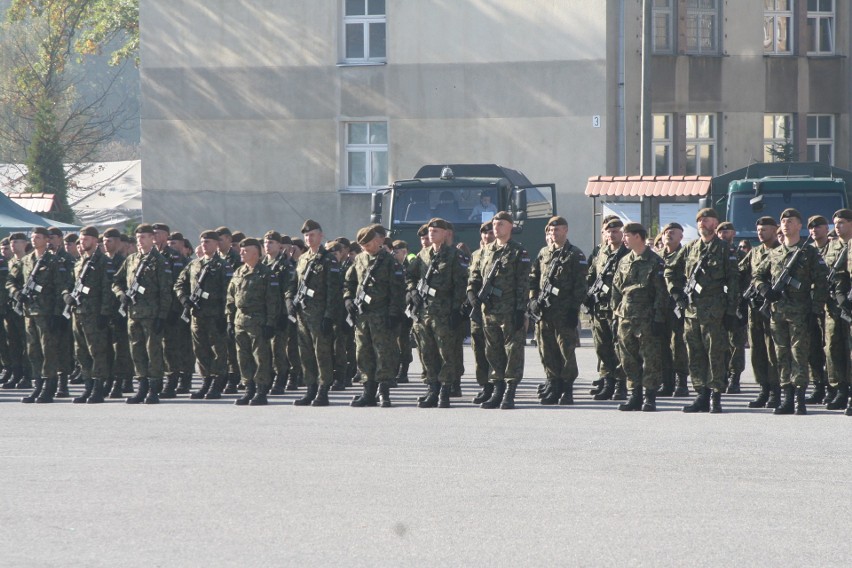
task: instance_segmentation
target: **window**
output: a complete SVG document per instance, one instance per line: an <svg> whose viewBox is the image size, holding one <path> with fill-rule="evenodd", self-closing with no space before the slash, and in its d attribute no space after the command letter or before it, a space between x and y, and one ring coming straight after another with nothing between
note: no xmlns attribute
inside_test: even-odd
<svg viewBox="0 0 852 568"><path fill-rule="evenodd" d="M833 164L834 138L834 117L831 115L809 115L807 118L807 160Z"/></svg>
<svg viewBox="0 0 852 568"><path fill-rule="evenodd" d="M371 190L375 188L387 186L388 180L388 135L386 122L352 122L346 124L346 142L345 146L346 160L346 188L352 190Z"/></svg>
<svg viewBox="0 0 852 568"><path fill-rule="evenodd" d="M344 55L345 61L350 63L367 62L376 62L380 63L386 61L386 17L385 0L344 0L344 36L345 40Z"/></svg>
<svg viewBox="0 0 852 568"><path fill-rule="evenodd" d="M673 19L672 4L672 0L653 0L653 45L653 53L672 53L673 49L673 42L672 25Z"/></svg>
<svg viewBox="0 0 852 568"><path fill-rule="evenodd" d="M716 116L711 114L686 114L685 118L686 126L686 161L685 174L690 175L716 175L716 159L715 155L716 141Z"/></svg>
<svg viewBox="0 0 852 568"><path fill-rule="evenodd" d="M672 165L672 144L671 125L672 117L668 114L655 114L653 117L653 130L652 149L654 157L652 168L652 175L671 175L673 170Z"/></svg>
<svg viewBox="0 0 852 568"><path fill-rule="evenodd" d="M768 114L764 116L764 156L763 160L766 162L789 162L796 161L796 155L795 146L793 142L793 124L792 115L786 114Z"/></svg>
<svg viewBox="0 0 852 568"><path fill-rule="evenodd" d="M718 0L686 0L686 52L692 54L718 54L718 42L719 34L718 25L719 19Z"/></svg>
<svg viewBox="0 0 852 568"><path fill-rule="evenodd" d="M764 54L788 55L793 53L793 0L764 0Z"/></svg>
<svg viewBox="0 0 852 568"><path fill-rule="evenodd" d="M834 33L835 29L835 7L834 0L807 0L807 19L806 42L809 55L833 55L835 51Z"/></svg>

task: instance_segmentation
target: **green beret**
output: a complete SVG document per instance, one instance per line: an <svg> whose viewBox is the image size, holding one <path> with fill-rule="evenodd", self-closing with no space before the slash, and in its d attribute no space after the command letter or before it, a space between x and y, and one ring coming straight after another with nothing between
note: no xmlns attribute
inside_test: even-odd
<svg viewBox="0 0 852 568"><path fill-rule="evenodd" d="M315 221L311 219L307 219L303 224L300 230L301 235L305 233L316 230L322 231L321 225Z"/></svg>
<svg viewBox="0 0 852 568"><path fill-rule="evenodd" d="M347 238L342 236L336 238L335 241L339 242L342 246L347 247L347 248L351 246L351 241Z"/></svg>
<svg viewBox="0 0 852 568"><path fill-rule="evenodd" d="M428 224L423 224L418 230L417 235L418 237L422 237L428 235Z"/></svg>
<svg viewBox="0 0 852 568"><path fill-rule="evenodd" d="M561 216L554 216L549 219L545 227L558 226L567 226L568 224L567 220Z"/></svg>
<svg viewBox="0 0 852 568"><path fill-rule="evenodd" d="M47 228L43 227L34 227L31 232L31 234L39 234L45 236L49 236L49 233Z"/></svg>
<svg viewBox="0 0 852 568"><path fill-rule="evenodd" d="M261 248L261 244L259 240L255 238L250 237L244 238L240 241L239 246L241 248L252 246L257 247L259 251Z"/></svg>
<svg viewBox="0 0 852 568"><path fill-rule="evenodd" d="M292 245L298 247L302 252L306 251L308 247L302 239L293 239L292 241Z"/></svg>
<svg viewBox="0 0 852 568"><path fill-rule="evenodd" d="M501 211L497 213L492 217L492 223L495 221L502 220L506 221L513 222L513 220L510 213L506 211Z"/></svg>
<svg viewBox="0 0 852 568"><path fill-rule="evenodd" d="M62 237L64 233L63 232L63 231L56 227L51 226L47 228L48 234L51 236L57 236Z"/></svg>
<svg viewBox="0 0 852 568"><path fill-rule="evenodd" d="M728 221L726 221L719 224L716 230L718 231L727 230L735 230L735 229L732 223Z"/></svg>
<svg viewBox="0 0 852 568"><path fill-rule="evenodd" d="M95 237L96 239L99 235L99 232L95 227L91 226L86 226L80 229L80 235L83 236Z"/></svg>
<svg viewBox="0 0 852 568"><path fill-rule="evenodd" d="M138 225L135 231L136 234L145 233L152 234L154 233L154 229L152 225L150 224L143 224L145 223Z"/></svg>
<svg viewBox="0 0 852 568"><path fill-rule="evenodd" d="M10 245L10 239L9 237L5 237L1 240L0 241L0 245Z"/></svg>
<svg viewBox="0 0 852 568"><path fill-rule="evenodd" d="M393 250L409 249L408 248L408 244L406 241L400 240L397 240L393 241L392 246Z"/></svg>
<svg viewBox="0 0 852 568"><path fill-rule="evenodd" d="M326 251L331 252L339 252L344 248L340 242L332 240L327 242L325 246Z"/></svg>
<svg viewBox="0 0 852 568"><path fill-rule="evenodd" d="M756 220L756 226L773 226L777 227L778 225L777 221L773 217L769 216L763 216Z"/></svg>
<svg viewBox="0 0 852 568"><path fill-rule="evenodd" d="M134 239L130 236L123 233L119 235L120 240L125 243L135 243Z"/></svg>
<svg viewBox="0 0 852 568"><path fill-rule="evenodd" d="M449 223L445 220L441 218L432 218L427 224L427 228L435 228L447 230L450 230Z"/></svg>
<svg viewBox="0 0 852 568"><path fill-rule="evenodd" d="M281 236L279 232L273 230L269 230L264 234L263 239L281 243Z"/></svg>
<svg viewBox="0 0 852 568"><path fill-rule="evenodd" d="M26 235L24 233L20 232L16 232L9 235L9 237L10 241L19 240L28 240Z"/></svg>
<svg viewBox="0 0 852 568"><path fill-rule="evenodd" d="M373 224L369 226L375 230L377 234L381 235L383 237L387 237L387 229L383 226L380 224Z"/></svg>
<svg viewBox="0 0 852 568"><path fill-rule="evenodd" d="M644 226L640 223L632 222L624 225L623 232L635 234L638 233L646 233Z"/></svg>
<svg viewBox="0 0 852 568"><path fill-rule="evenodd" d="M845 208L837 211L833 214L833 218L838 218L846 220L852 220L852 210Z"/></svg>
<svg viewBox="0 0 852 568"><path fill-rule="evenodd" d="M170 241L181 241L185 240L185 239L181 232L172 232L168 237L169 242Z"/></svg>
<svg viewBox="0 0 852 568"><path fill-rule="evenodd" d="M368 227L364 227L359 230L356 236L356 241L362 245L367 243L371 241L376 238L378 234L374 227L370 226Z"/></svg>
<svg viewBox="0 0 852 568"><path fill-rule="evenodd" d="M704 208L699 210L696 216L696 222L703 218L712 218L719 219L718 213L712 208Z"/></svg>
<svg viewBox="0 0 852 568"><path fill-rule="evenodd" d="M282 233L280 243L286 245L292 245L293 243L293 239L288 235L283 234Z"/></svg>
<svg viewBox="0 0 852 568"><path fill-rule="evenodd" d="M117 229L112 227L107 229L103 232L103 237L108 238L113 238L117 237L120 238L122 233Z"/></svg>
<svg viewBox="0 0 852 568"><path fill-rule="evenodd" d="M608 216L604 220L602 227L602 229L606 230L608 229L623 228L624 224L622 220L617 216L613 217Z"/></svg>
<svg viewBox="0 0 852 568"><path fill-rule="evenodd" d="M683 231L683 226L680 224L676 222L671 222L669 223L663 227L662 233L665 233L667 230L672 229L678 229L682 231Z"/></svg>
<svg viewBox="0 0 852 568"><path fill-rule="evenodd" d="M231 236L232 234L229 228L225 226L221 226L214 230L217 232L218 236L222 236L224 235Z"/></svg>
<svg viewBox="0 0 852 568"><path fill-rule="evenodd" d="M493 231L493 226L491 222L489 221L490 222L483 223L480 227L480 234L482 234Z"/></svg>
<svg viewBox="0 0 852 568"><path fill-rule="evenodd" d="M219 237L219 233L214 230L205 230L200 235L200 240L217 240L218 242Z"/></svg>
<svg viewBox="0 0 852 568"><path fill-rule="evenodd" d="M239 231L237 231L232 234L232 237L233 241L240 242L246 238L246 236L243 232Z"/></svg>
<svg viewBox="0 0 852 568"><path fill-rule="evenodd" d="M807 228L811 228L823 225L828 226L829 224L828 220L824 216L820 215L814 215L809 218Z"/></svg>
<svg viewBox="0 0 852 568"><path fill-rule="evenodd" d="M801 221L803 220L800 212L793 208L786 208L781 214L780 219L791 218L795 217Z"/></svg>
<svg viewBox="0 0 852 568"><path fill-rule="evenodd" d="M70 233L64 237L64 242L67 243L75 243L77 242L79 238L77 234L75 233ZM94 229L96 239L99 235L99 234L96 229ZM81 233L82 235L82 231L81 229Z"/></svg>
<svg viewBox="0 0 852 568"><path fill-rule="evenodd" d="M170 230L169 226L163 223L155 223L151 226L153 226L154 231L163 231L170 234Z"/></svg>

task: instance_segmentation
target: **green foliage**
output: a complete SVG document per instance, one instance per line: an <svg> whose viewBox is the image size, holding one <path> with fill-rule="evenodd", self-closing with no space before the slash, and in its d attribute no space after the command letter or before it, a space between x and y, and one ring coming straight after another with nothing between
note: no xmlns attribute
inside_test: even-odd
<svg viewBox="0 0 852 568"><path fill-rule="evenodd" d="M64 165L64 150L59 138L55 116L49 102L42 101L39 105L35 118L35 131L27 155L26 165L28 169L27 178L27 185L28 191L38 193L51 193L56 195L56 199L62 210L52 216L59 221L72 222L73 218L67 203L67 180Z"/></svg>
<svg viewBox="0 0 852 568"><path fill-rule="evenodd" d="M76 50L83 54L101 54L105 46L117 38L123 39L122 45L111 53L110 60L110 65L117 65L126 60L132 59L138 68L139 62L139 0L95 0L91 5L86 20L86 25L76 42Z"/></svg>
<svg viewBox="0 0 852 568"><path fill-rule="evenodd" d="M767 147L767 151L771 157L773 162L781 162L788 163L798 161L798 154L791 138L790 133L790 128L783 128L784 136L784 142L775 144L771 146Z"/></svg>

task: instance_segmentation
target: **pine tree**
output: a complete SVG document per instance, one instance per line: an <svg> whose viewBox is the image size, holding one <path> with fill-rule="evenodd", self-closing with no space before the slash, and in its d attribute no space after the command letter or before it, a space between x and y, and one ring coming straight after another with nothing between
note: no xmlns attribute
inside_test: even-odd
<svg viewBox="0 0 852 568"><path fill-rule="evenodd" d="M67 180L64 165L64 154L63 147L59 140L59 135L56 125L56 119L49 102L45 101L40 103L35 116L35 131L27 153L26 165L28 170L27 177L27 191L35 193L50 193L55 195L60 210L47 215L54 219L65 222L73 222L73 217L67 203Z"/></svg>

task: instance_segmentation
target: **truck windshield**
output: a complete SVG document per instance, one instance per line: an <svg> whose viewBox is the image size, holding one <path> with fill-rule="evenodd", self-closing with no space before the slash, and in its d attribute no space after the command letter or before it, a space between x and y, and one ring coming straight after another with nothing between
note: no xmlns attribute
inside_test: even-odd
<svg viewBox="0 0 852 568"><path fill-rule="evenodd" d="M455 187L451 188L426 188L396 189L393 210L393 224L412 224L421 225L436 216L457 224L480 224L491 219L499 209L498 188Z"/></svg>
<svg viewBox="0 0 852 568"><path fill-rule="evenodd" d="M749 202L753 195L749 193L734 194L730 196L729 213L729 219L733 224L737 232L737 236L750 237L756 237L756 229L755 224L758 218L765 216L770 216L777 220L784 209L792 207L798 210L804 218L802 235L807 234L807 219L814 215L822 215L830 220L834 212L845 206L842 195L835 192L815 192L804 195L800 194L796 195L789 192L781 193L764 193L764 209L759 212L753 212Z"/></svg>

